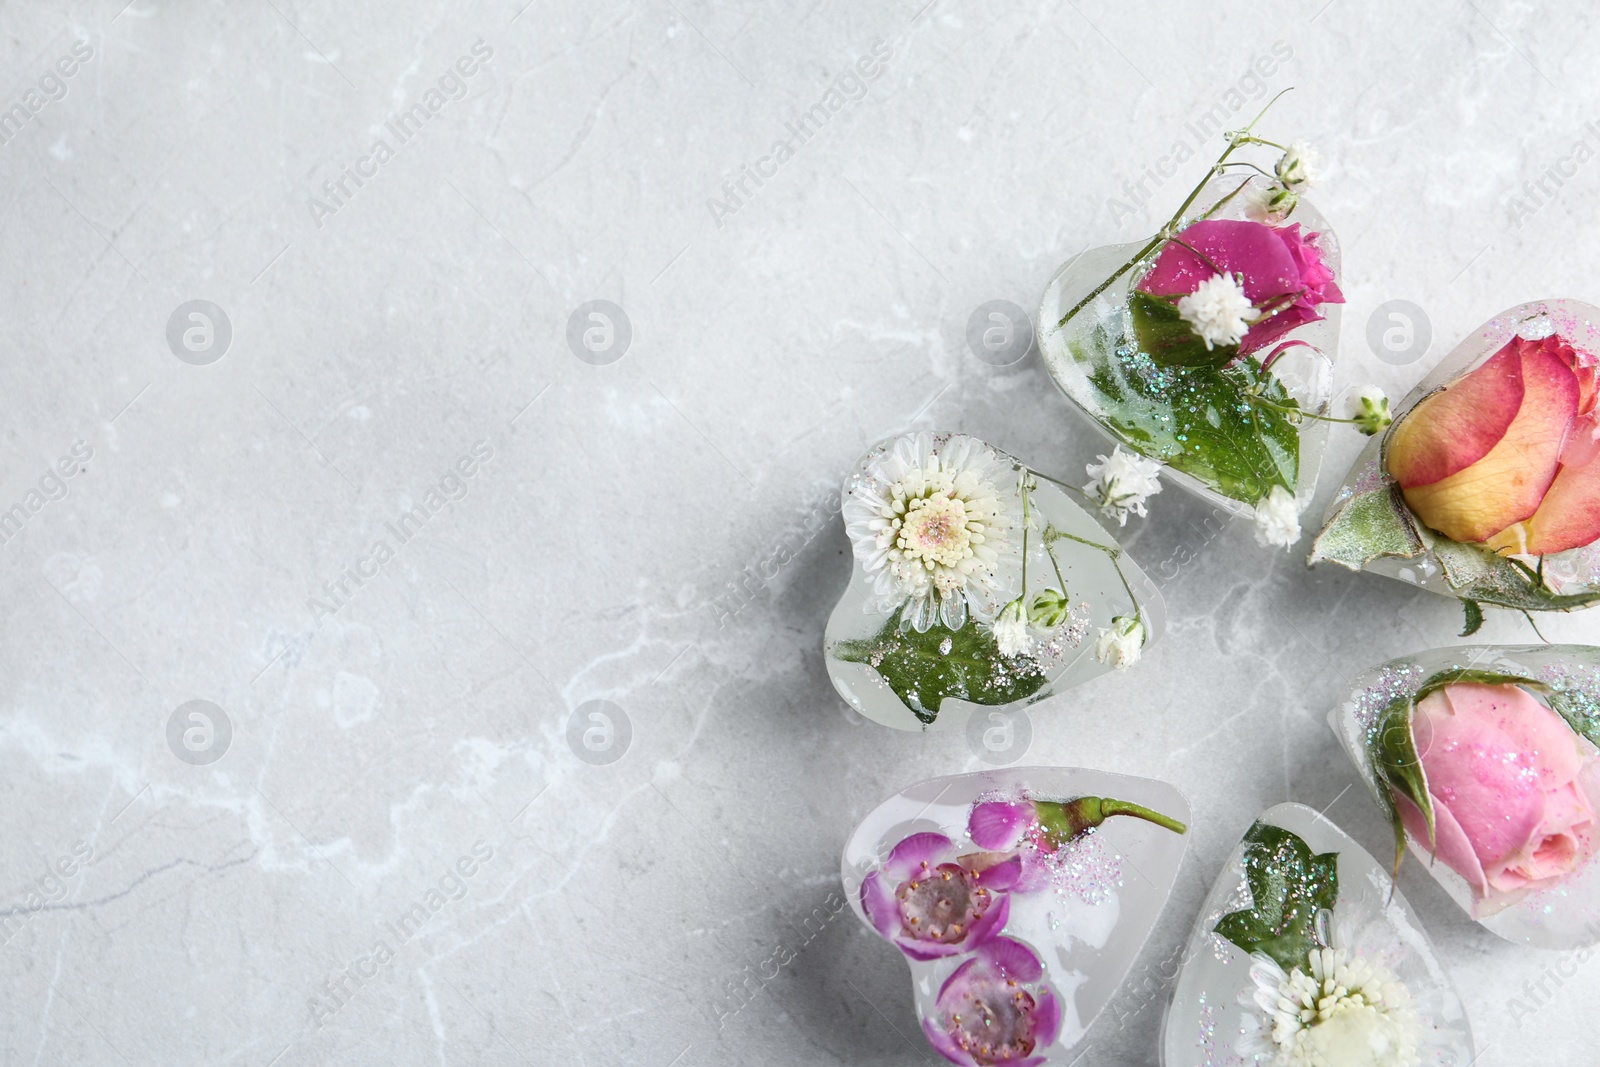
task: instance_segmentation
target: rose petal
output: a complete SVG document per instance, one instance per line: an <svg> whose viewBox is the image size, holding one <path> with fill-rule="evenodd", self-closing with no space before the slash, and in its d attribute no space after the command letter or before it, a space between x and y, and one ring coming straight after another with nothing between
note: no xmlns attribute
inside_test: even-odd
<svg viewBox="0 0 1600 1067"><path fill-rule="evenodd" d="M1419 472L1438 471L1441 454L1453 465L1463 453L1444 449L1434 455L1432 467L1422 462L1407 467L1406 457L1415 455L1410 433L1390 439L1389 470L1398 479L1412 479L1411 487L1400 481L1406 502L1426 524L1456 541L1480 542L1533 515L1556 476L1560 457L1577 409L1579 390L1575 374L1557 355L1547 349L1524 347L1521 353L1521 376L1524 392L1516 414L1502 436L1483 457L1434 482L1415 484ZM1417 422L1420 405L1396 427L1402 430L1413 424L1425 428L1436 421L1432 412ZM1440 420L1452 427L1459 425L1461 412L1453 405L1439 409L1452 417ZM1486 412L1491 423L1497 423L1501 413L1490 407ZM1401 461L1397 469L1395 449L1399 444ZM1434 396L1447 399L1452 389ZM1437 433L1421 428L1413 433Z"/></svg>
<svg viewBox="0 0 1600 1067"><path fill-rule="evenodd" d="M1434 807L1437 848L1437 858L1465 879L1479 896L1488 895L1489 887L1483 869L1467 836L1448 809L1435 799ZM1431 858L1426 851L1428 838L1427 827L1423 814L1408 798L1394 792L1393 797L1408 833L1418 849L1419 857L1428 862Z"/></svg>
<svg viewBox="0 0 1600 1067"><path fill-rule="evenodd" d="M1525 521L1510 527L1487 543L1498 551L1521 554L1542 555L1585 546L1600 538L1600 462L1596 461L1592 430L1581 420L1577 425L1585 431L1578 451L1590 453L1581 465L1569 464L1566 458L1576 450L1570 443L1563 457L1563 463L1534 514Z"/></svg>
<svg viewBox="0 0 1600 1067"><path fill-rule="evenodd" d="M902 931L902 925L896 900L892 891L877 871L871 871L863 881L860 890L860 899L863 910L872 926L886 939L892 939Z"/></svg>
<svg viewBox="0 0 1600 1067"><path fill-rule="evenodd" d="M998 937L984 945L977 951L978 957L990 963L1005 977L1022 982L1035 982L1043 975L1043 964L1035 953L1020 941L1006 937Z"/></svg>
<svg viewBox="0 0 1600 1067"><path fill-rule="evenodd" d="M934 1050L950 1062L966 1067L975 1067L975 1061L958 1047L948 1033L942 1030L931 1019L923 1018L922 1025L925 1037Z"/></svg>
<svg viewBox="0 0 1600 1067"><path fill-rule="evenodd" d="M953 851L952 841L943 834L931 832L921 832L907 836L895 846L884 865L884 869L895 881L902 881L919 872L923 863L933 865L941 861Z"/></svg>
<svg viewBox="0 0 1600 1067"><path fill-rule="evenodd" d="M1432 694L1418 704L1412 729L1436 810L1447 810L1459 825L1490 882L1509 860L1522 854L1544 814L1544 792L1536 774L1530 774L1537 756L1521 751L1516 741L1499 727L1502 711L1484 707L1477 695L1462 693L1462 706L1471 709L1470 714L1457 714L1452 696L1456 691L1476 688L1455 684Z"/></svg>
<svg viewBox="0 0 1600 1067"><path fill-rule="evenodd" d="M1387 469L1403 489L1435 483L1481 460L1504 437L1524 399L1521 360L1510 342L1484 364L1442 389L1427 396L1395 424L1389 435L1385 452Z"/></svg>
<svg viewBox="0 0 1600 1067"><path fill-rule="evenodd" d="M1547 791L1574 781L1584 765L1585 751L1578 737L1563 718L1522 687L1508 684L1498 685L1454 683L1438 691L1461 726L1495 730L1504 735L1512 750L1536 757L1540 785Z"/></svg>
<svg viewBox="0 0 1600 1067"><path fill-rule="evenodd" d="M1136 288L1155 295L1178 296L1194 293L1201 282L1220 272L1241 275L1245 294L1257 306L1300 289L1300 275L1292 255L1270 225L1244 220L1204 220L1185 228L1178 237L1189 247L1168 241ZM1204 255L1204 260L1190 247Z"/></svg>
<svg viewBox="0 0 1600 1067"><path fill-rule="evenodd" d="M1034 819L1033 804L1024 802L992 801L976 804L968 817L968 835L981 849L1008 849L1016 846Z"/></svg>

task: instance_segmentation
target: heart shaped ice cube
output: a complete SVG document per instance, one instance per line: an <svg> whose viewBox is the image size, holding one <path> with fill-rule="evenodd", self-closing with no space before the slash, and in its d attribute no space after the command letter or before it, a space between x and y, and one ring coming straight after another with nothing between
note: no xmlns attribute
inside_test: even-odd
<svg viewBox="0 0 1600 1067"><path fill-rule="evenodd" d="M929 779L895 794L868 814L852 833L842 856L842 878L856 915L869 929L898 948L910 969L916 1012L926 1038L946 1059L972 1067L1000 1064L1068 1065L1072 1050L1121 984L1170 894L1187 843L1188 804L1178 791L1164 782L1085 769L1033 767Z"/></svg>
<svg viewBox="0 0 1600 1067"><path fill-rule="evenodd" d="M1574 300L1552 299L1521 304L1498 315L1460 343L1402 402L1387 433L1366 446L1329 508L1309 559L1382 573L1465 601L1468 635L1480 624L1482 603L1522 610L1574 610L1600 600L1600 429L1595 410L1600 342L1600 309Z"/></svg>
<svg viewBox="0 0 1600 1067"><path fill-rule="evenodd" d="M1469 1067L1475 1054L1464 1010L1414 912L1373 857L1326 817L1303 805L1287 803L1270 808L1252 826L1221 871L1191 935L1163 1025L1161 1062L1166 1067L1256 1063L1429 1065Z"/></svg>
<svg viewBox="0 0 1600 1067"><path fill-rule="evenodd" d="M1216 178L1198 193L1192 212L1170 238L1095 248L1068 260L1052 278L1041 299L1038 330L1041 353L1059 388L1109 439L1165 463L1168 478L1228 513L1249 514L1280 486L1300 511L1314 492L1329 423L1297 416L1298 411L1327 414L1338 335L1340 254L1337 240L1324 218L1303 198L1286 218L1250 218L1259 187L1235 178ZM1223 319L1242 314L1233 327L1251 327L1230 346ZM1222 324L1221 334L1201 337Z"/></svg>
<svg viewBox="0 0 1600 1067"><path fill-rule="evenodd" d="M1526 647L1470 646L1431 650L1386 663L1356 678L1350 695L1329 718L1373 795L1396 824L1397 861L1408 846L1459 905L1485 927L1510 941L1559 950L1600 942L1600 749L1600 649L1588 646L1542 645Z"/></svg>
<svg viewBox="0 0 1600 1067"><path fill-rule="evenodd" d="M999 449L964 434L918 432L884 440L865 455L844 482L842 509L854 552L852 579L829 619L824 642L827 668L837 690L861 715L907 731L963 728L976 711L1021 707L1132 661L1161 628L1165 610L1157 589L1103 528L1056 484Z"/></svg>

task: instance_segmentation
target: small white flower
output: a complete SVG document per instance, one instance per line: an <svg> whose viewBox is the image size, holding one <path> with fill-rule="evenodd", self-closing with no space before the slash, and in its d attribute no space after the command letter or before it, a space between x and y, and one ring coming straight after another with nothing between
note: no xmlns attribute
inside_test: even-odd
<svg viewBox="0 0 1600 1067"><path fill-rule="evenodd" d="M1256 526L1255 535L1257 542L1263 546L1292 547L1300 538L1299 508L1293 493L1280 485L1275 485L1269 494L1256 505L1254 514Z"/></svg>
<svg viewBox="0 0 1600 1067"><path fill-rule="evenodd" d="M1032 641L1027 630L1027 619L1024 611L1022 599L1018 598L1007 605L996 618L991 628L1003 656L1016 656L1029 652L1032 647Z"/></svg>
<svg viewBox="0 0 1600 1067"><path fill-rule="evenodd" d="M1246 1007L1256 1009L1247 1019L1241 1050L1254 1053L1258 1062L1269 1057L1274 1067L1416 1067L1421 1061L1419 1054L1421 1029L1408 987L1383 962L1336 948L1313 949L1308 960L1309 975L1297 967L1287 975L1277 963L1263 954L1254 955L1250 972L1253 988L1239 999Z"/></svg>
<svg viewBox="0 0 1600 1067"><path fill-rule="evenodd" d="M1319 176L1315 168L1321 159L1318 154L1306 141L1298 140L1291 143L1275 167L1275 173L1284 187L1297 192L1301 192L1315 184Z"/></svg>
<svg viewBox="0 0 1600 1067"><path fill-rule="evenodd" d="M1131 617L1121 616L1112 619L1112 626L1100 630L1095 645L1096 659L1117 669L1124 669L1136 663L1140 657L1147 634L1146 628L1138 616Z"/></svg>
<svg viewBox="0 0 1600 1067"><path fill-rule="evenodd" d="M1110 456L1101 455L1097 457L1100 462L1086 465L1086 473L1094 480L1083 487L1084 493L1098 505L1102 514L1117 521L1120 526L1125 525L1129 512L1143 517L1147 514L1146 499L1162 491L1158 475L1162 465L1157 461L1135 453L1125 453L1118 444Z"/></svg>
<svg viewBox="0 0 1600 1067"><path fill-rule="evenodd" d="M1389 400L1382 390L1371 384L1363 387L1347 401L1347 416L1355 421L1356 428L1365 436L1372 436L1380 432L1394 421L1389 409Z"/></svg>
<svg viewBox="0 0 1600 1067"><path fill-rule="evenodd" d="M1217 274L1201 282L1194 292L1181 298L1176 305L1179 314L1203 340L1208 351L1217 346L1238 346L1252 323L1259 319L1260 311L1251 304L1238 277L1228 274Z"/></svg>

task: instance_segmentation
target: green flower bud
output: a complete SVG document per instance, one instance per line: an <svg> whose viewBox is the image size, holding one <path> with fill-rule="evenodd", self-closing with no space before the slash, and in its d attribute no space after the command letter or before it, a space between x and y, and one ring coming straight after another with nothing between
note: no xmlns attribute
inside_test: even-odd
<svg viewBox="0 0 1600 1067"><path fill-rule="evenodd" d="M1066 620L1069 610L1069 599L1064 591L1052 588L1047 588L1035 594L1028 605L1028 621L1035 627L1042 630L1052 630L1059 626Z"/></svg>

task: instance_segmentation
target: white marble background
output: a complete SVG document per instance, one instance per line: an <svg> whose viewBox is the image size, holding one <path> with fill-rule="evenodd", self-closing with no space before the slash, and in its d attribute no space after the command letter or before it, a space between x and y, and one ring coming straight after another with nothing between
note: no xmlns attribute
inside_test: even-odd
<svg viewBox="0 0 1600 1067"><path fill-rule="evenodd" d="M321 0L0 3L1 108L25 107L0 149L0 509L52 492L0 548L1 1064L925 1064L898 957L844 913L807 941L800 922L838 891L838 849L863 812L914 779L982 767L960 735L899 735L847 715L823 671L820 631L848 572L843 527L816 503L872 440L907 427L962 429L1074 477L1097 445L1033 357L999 370L966 350L965 322L984 300L1032 304L1054 267L1081 247L1142 237L1160 220L1110 206L1217 102L1294 85L1265 128L1320 145L1328 178L1316 201L1340 230L1347 269L1340 386L1374 380L1398 396L1479 320L1520 300L1564 294L1599 303L1593 231L1600 163L1579 162L1548 202L1516 221L1513 200L1583 140L1600 149L1599 19L1580 3L987 4L958 0L768 4L698 0L337 3ZM1190 857L1135 975L1149 975L1178 947L1219 864L1258 811L1286 798L1321 807L1375 851L1388 835L1323 721L1347 677L1394 654L1458 641L1454 602L1259 549L1242 523L1209 533L1206 508L1170 489L1125 536L1153 574L1169 559L1171 630L1140 667L1036 705L1029 763L1077 764L1171 780L1196 810ZM1403 880L1468 1003L1484 1065L1580 1062L1592 1042L1581 1012L1600 995L1600 965L1516 947L1475 928L1413 862ZM730 214L707 203L879 40L892 53L865 91ZM329 215L307 205L480 40L491 53L450 102ZM493 456L331 615L309 605L480 442ZM1160 990L1101 1017L1083 1063L1153 1063ZM1365 341L1369 317L1393 298L1425 307L1435 342L1420 362L1383 363ZM565 340L572 311L595 298L623 307L633 339L612 365L580 362ZM168 317L195 298L223 308L233 337L209 366L180 361L166 342ZM233 735L216 763L180 761L168 743L168 718L194 698L223 708ZM609 765L581 761L566 738L573 709L598 698L626 714ZM408 940L387 927L442 883L451 893ZM1561 965L1535 1018L1514 1017L1508 1000ZM1600 638L1595 615L1548 622L1551 638ZM1318 510L1360 441L1336 436ZM1171 206L1201 171L1197 158L1152 193ZM754 593L735 615L715 607L747 567ZM1494 616L1488 640L1530 640L1521 619ZM91 458L59 484L46 473L77 446ZM1293 54L1269 78L1248 74L1277 45ZM80 40L92 56L47 82Z"/></svg>

